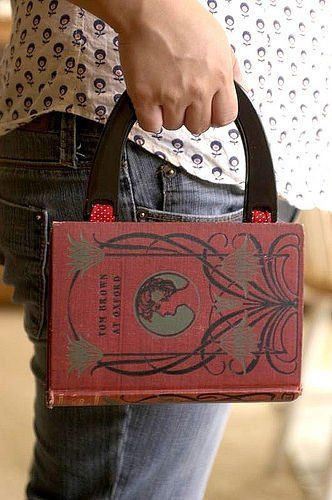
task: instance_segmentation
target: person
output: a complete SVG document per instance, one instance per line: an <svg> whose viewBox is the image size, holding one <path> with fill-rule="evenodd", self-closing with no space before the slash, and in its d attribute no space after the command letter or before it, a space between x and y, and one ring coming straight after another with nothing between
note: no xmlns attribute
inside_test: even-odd
<svg viewBox="0 0 332 500"><path fill-rule="evenodd" d="M3 282L14 286L13 301L24 305L24 328L34 347L31 368L36 384L34 407L35 442L26 494L28 499L119 499L198 500L203 498L212 465L230 414L230 404L196 404L116 405L93 407L59 407L48 410L45 405L48 312L49 248L50 227L53 220L81 220L88 179L99 137L118 98L126 87L135 109L137 120L128 137L121 164L118 207L119 220L156 220L241 221L245 165L244 153L235 122L238 110L234 79L242 83L258 112L266 129L274 159L281 210L279 220L293 221L299 208L332 207L327 174L322 157L328 143L326 124L329 116L327 95L329 67L325 39L328 6L323 0L310 2L310 7L300 0L290 5L284 0L249 3L232 0L184 0L179 3L172 0L132 0L126 3L119 0L49 0L12 0L13 20L11 37L5 49L0 70L0 261L4 265ZM319 71L311 67L314 59Z"/></svg>

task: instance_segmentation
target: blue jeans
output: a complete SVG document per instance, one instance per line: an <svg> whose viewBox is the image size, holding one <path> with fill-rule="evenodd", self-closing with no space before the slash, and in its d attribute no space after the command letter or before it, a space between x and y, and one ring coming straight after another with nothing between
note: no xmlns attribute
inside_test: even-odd
<svg viewBox="0 0 332 500"><path fill-rule="evenodd" d="M3 283L14 286L13 302L23 304L25 332L33 343L34 353L30 364L36 387L34 406L35 445L26 492L27 498L33 500L199 500L203 497L209 476L229 415L230 403L194 403L142 405L116 405L100 407L57 407L51 410L45 407L47 324L47 294L49 251L49 230L53 220L81 220L91 163L103 125L71 114L50 112L46 130L36 117L31 123L37 124L34 130L28 127L21 127L0 138L0 263L4 264ZM235 186L213 184L191 176L180 167L174 167L128 139L121 164L118 211L120 220L163 220L241 220L243 199L243 193Z"/></svg>

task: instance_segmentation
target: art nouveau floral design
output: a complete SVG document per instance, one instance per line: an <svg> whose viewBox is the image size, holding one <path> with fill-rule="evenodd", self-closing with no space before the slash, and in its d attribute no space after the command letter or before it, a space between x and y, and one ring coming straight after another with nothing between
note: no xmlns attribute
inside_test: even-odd
<svg viewBox="0 0 332 500"><path fill-rule="evenodd" d="M68 238L71 244L69 251L69 256L71 269L68 273L73 273L79 271L83 273L92 266L97 264L104 259L104 251L97 246L84 239L84 238L81 232L80 240L76 240L68 234Z"/></svg>
<svg viewBox="0 0 332 500"><path fill-rule="evenodd" d="M300 333L300 294L301 285L299 251L301 244L300 236L292 233L281 234L270 241L264 251L260 241L252 233L238 233L232 238L220 232L212 234L208 241L191 234L181 233L160 234L145 232L120 234L105 241L99 241L94 234L91 243L82 237L77 241L68 235L70 243L69 254L72 268L77 272L72 279L69 293L68 322L71 328L73 338L68 345L68 355L71 371L76 370L79 374L89 369L91 376L97 370L103 369L123 375L135 376L160 374L167 375L185 375L197 370L206 370L214 376L229 372L237 376L246 376L263 361L269 365L271 370L290 375L297 369L298 356L296 351L298 344L297 337ZM196 345L184 344L183 352L167 352L167 346L163 352L130 353L130 357L114 352L105 352L92 342L86 340L76 331L70 311L71 295L75 287L82 279L85 271L102 260L120 256L124 251L127 258L152 254L155 258L167 254L176 267L180 261L172 256L184 256L197 261L197 273L202 272L201 281L206 284L205 302L208 314L205 328L199 336L195 332ZM144 325L140 327L143 335ZM210 304L206 294L210 295Z"/></svg>
<svg viewBox="0 0 332 500"><path fill-rule="evenodd" d="M220 268L227 276L244 290L246 297L249 282L253 280L257 274L260 268L259 257L252 248L249 248L248 243L248 238L245 238L242 245L233 252L226 256L222 261Z"/></svg>
<svg viewBox="0 0 332 500"><path fill-rule="evenodd" d="M248 318L247 311L244 312L244 317L238 325L234 327L219 340L219 344L226 352L231 354L241 363L244 373L246 373L246 358L251 355L252 356L257 350L257 339L258 335L248 324Z"/></svg>
<svg viewBox="0 0 332 500"><path fill-rule="evenodd" d="M77 341L70 338L68 338L68 352L67 354L69 363L69 367L68 371L69 373L76 369L81 374L86 368L90 367L103 358L103 352L95 345L91 343L85 339L81 336L79 336Z"/></svg>

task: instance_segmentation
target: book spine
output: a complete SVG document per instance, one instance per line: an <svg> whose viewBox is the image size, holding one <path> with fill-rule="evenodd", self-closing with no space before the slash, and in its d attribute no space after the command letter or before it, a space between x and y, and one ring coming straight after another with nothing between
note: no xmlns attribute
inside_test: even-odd
<svg viewBox="0 0 332 500"><path fill-rule="evenodd" d="M250 391L243 392L229 391L214 393L197 393L189 392L179 393L167 393L161 394L149 393L111 394L107 391L92 394L81 392L48 390L46 393L46 406L51 409L58 406L98 406L128 404L141 404L170 403L194 403L239 402L288 402L296 400L302 393L303 388L301 386L297 388L278 390Z"/></svg>
<svg viewBox="0 0 332 500"><path fill-rule="evenodd" d="M47 324L47 358L46 363L47 367L46 376L46 386L48 392L51 382L51 368L52 346L51 336L52 334L52 317L53 299L52 292L53 270L53 223L50 228L49 245L49 274L47 292L48 305Z"/></svg>

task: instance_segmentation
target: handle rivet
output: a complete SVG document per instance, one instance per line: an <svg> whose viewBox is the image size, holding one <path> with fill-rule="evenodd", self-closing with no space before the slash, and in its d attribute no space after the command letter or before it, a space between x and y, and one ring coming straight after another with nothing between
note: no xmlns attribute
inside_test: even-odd
<svg viewBox="0 0 332 500"><path fill-rule="evenodd" d="M146 216L146 212L142 210L138 212L140 213L139 214L140 218L144 218Z"/></svg>
<svg viewBox="0 0 332 500"><path fill-rule="evenodd" d="M42 215L40 214L36 214L35 219L36 217L36 220L40 221L42 219Z"/></svg>

